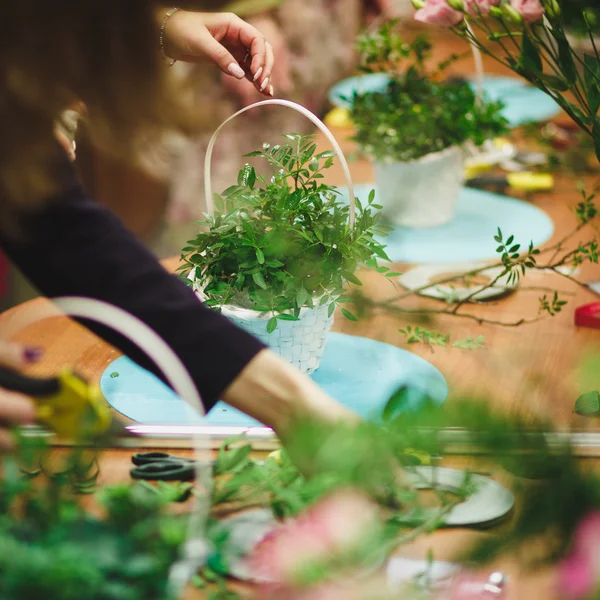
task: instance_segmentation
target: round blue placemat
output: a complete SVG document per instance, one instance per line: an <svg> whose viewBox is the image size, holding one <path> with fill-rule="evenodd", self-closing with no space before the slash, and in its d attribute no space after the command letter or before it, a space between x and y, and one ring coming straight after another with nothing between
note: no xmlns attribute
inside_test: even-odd
<svg viewBox="0 0 600 600"><path fill-rule="evenodd" d="M440 372L425 360L407 351L375 340L336 333L331 333L319 369L311 376L325 392L365 418L380 414L383 407L391 395L402 385L408 385L428 394L440 404L445 401L448 391L446 381ZM125 357L121 357L112 363L103 373L100 384L102 392L110 405L125 416L140 423L148 425L169 425L200 424L200 418L160 380ZM258 422L220 401L210 412L204 424L215 426L247 427L260 426ZM410 408L416 408L422 399L422 393L415 393L409 401Z"/></svg>
<svg viewBox="0 0 600 600"><path fill-rule="evenodd" d="M554 100L540 90L529 85L525 81L515 78L505 77L486 76L484 80L484 89L489 100L494 101L500 100L505 104L504 115L512 127L516 127L525 123L545 121L550 119L559 113L560 109ZM355 91L361 92L376 91L384 89L390 78L385 74L377 73L348 78L338 83L329 90L329 100L334 106L348 107L348 103L341 97L351 97Z"/></svg>
<svg viewBox="0 0 600 600"><path fill-rule="evenodd" d="M514 234L515 241L524 247L531 242L537 247L552 238L554 230L553 222L547 214L540 209L528 203L513 198L466 187L461 193L455 217L452 221L437 227L418 229L396 226L390 234L381 240L386 246L386 252L392 261L416 264L467 262L498 258L496 251L498 245L493 238L499 226L506 237ZM366 201L371 190L377 187L373 184L361 184L355 186L356 197ZM339 188L340 192L347 198L347 188Z"/></svg>

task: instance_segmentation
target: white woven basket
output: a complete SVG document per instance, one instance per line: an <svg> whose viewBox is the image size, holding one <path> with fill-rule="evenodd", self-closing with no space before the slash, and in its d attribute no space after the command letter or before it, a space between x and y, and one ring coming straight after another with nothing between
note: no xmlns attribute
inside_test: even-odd
<svg viewBox="0 0 600 600"><path fill-rule="evenodd" d="M279 320L276 330L271 333L266 332L269 319L273 317L272 313L264 313L229 305L221 307L222 313L238 325L260 339L275 352L305 373L310 373L318 368L333 321L333 316L328 316L328 305L316 308L305 307L301 309L298 321ZM214 216L214 206L211 179L211 163L214 146L221 129L233 119L250 109L268 105L279 105L294 109L308 118L326 135L342 167L348 186L350 203L349 224L353 228L355 219L355 202L354 189L348 164L339 145L331 132L315 115L302 106L286 100L273 99L258 102L239 111L230 117L217 129L209 143L205 161L205 195L208 213ZM193 269L189 276L194 283L194 289L201 300L207 299L200 284L196 281Z"/></svg>

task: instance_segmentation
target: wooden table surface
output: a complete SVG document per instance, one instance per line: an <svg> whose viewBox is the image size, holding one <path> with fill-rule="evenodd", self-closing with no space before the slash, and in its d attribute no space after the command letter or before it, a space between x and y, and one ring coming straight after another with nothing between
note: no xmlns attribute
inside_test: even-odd
<svg viewBox="0 0 600 600"><path fill-rule="evenodd" d="M579 393L590 389L581 388L577 378L578 367L583 356L600 348L600 332L575 328L573 321L573 307L598 300L597 296L577 288L565 280L551 274L538 274L525 280L524 285L557 289L574 294L562 315L523 327L505 328L445 317L428 326L453 334L456 339L481 335L485 336L485 349L472 351L413 345L408 348L434 364L446 377L451 391L448 403L464 393L477 395L505 411L548 417L558 426L600 433L599 421L574 416L573 405ZM53 374L60 367L69 365L96 382L103 371L119 354L80 326L64 318L52 318L28 327L15 337L23 343L44 347L45 359L34 371L40 374ZM549 213L555 224L554 242L573 228L576 221L571 208L579 199L574 178L557 177L555 191L537 195L527 200ZM549 600L555 598L552 573L519 574L518 559L514 558L494 564L512 576L507 597L513 600L537 597ZM436 559L451 559L455 551L473 539L490 534L461 530L448 530L425 536L402 550L404 556L423 558L429 548L434 548ZM402 346L404 337L397 330L408 323L395 316L379 316L354 325L339 315L333 327L337 331L360 335ZM490 319L512 321L537 314L537 292L522 290L500 301L476 307L477 314ZM106 451L102 460L102 483L114 483L128 479L130 451ZM366 294L379 299L391 298L396 292L388 282L371 274L362 274ZM372 168L365 161L356 161L350 165L355 183L373 182ZM0 330L17 322L24 307L17 307L0 315ZM403 307L441 307L434 300L410 299ZM580 276L585 280L600 279L600 268L586 266ZM353 151L353 145L347 139L351 132L339 130L335 133L346 151ZM344 181L339 168L333 168L326 181L343 186ZM471 464L471 458L455 458L446 464L460 466ZM458 73L470 72L470 62L462 62L455 67ZM448 51L448 45L441 42L436 51L441 55ZM39 298L28 305L41 307L46 301ZM164 265L172 270L178 260L174 259ZM488 65L489 71L497 72L495 65Z"/></svg>

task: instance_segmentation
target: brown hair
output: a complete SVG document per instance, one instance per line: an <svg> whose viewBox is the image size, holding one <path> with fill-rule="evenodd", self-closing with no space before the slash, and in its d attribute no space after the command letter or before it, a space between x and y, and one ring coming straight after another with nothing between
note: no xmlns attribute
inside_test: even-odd
<svg viewBox="0 0 600 600"><path fill-rule="evenodd" d="M156 0L14 0L0 5L0 21L2 28L0 41L0 208L38 202L53 193L51 169L58 153L52 127L60 112L77 100L86 104L88 113L88 130L94 142L115 155L132 156L141 138L147 139L168 129L191 131L200 124L185 109L181 90L176 88L159 50L160 23L155 14L164 2ZM177 2L178 7L211 10L219 9L224 2L208 0L204 2Z"/></svg>

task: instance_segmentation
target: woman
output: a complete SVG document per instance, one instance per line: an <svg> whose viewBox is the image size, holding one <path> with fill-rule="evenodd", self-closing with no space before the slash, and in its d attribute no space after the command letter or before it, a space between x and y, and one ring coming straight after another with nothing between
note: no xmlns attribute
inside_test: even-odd
<svg viewBox="0 0 600 600"><path fill-rule="evenodd" d="M104 0L100 2L20 0L0 9L4 23L11 23L0 40L0 117L3 134L0 138L0 247L48 298L68 295L94 297L127 310L153 328L178 354L197 384L207 410L220 398L272 427L283 440L295 416L310 415L334 421L352 416L303 375L223 317L203 306L188 287L166 272L112 214L91 200L77 181L70 162L53 135L53 124L60 111L77 99L85 104L93 140L114 154L131 157L169 128L190 132L199 126L177 99L186 91L175 89L168 77L173 60L199 62L208 57L230 76L250 79L258 90L273 96L275 86L270 80L274 59L271 47L257 30L233 15L195 12L184 7L219 8L220 2L183 2L179 10L144 0ZM155 370L141 352L120 335L90 323L89 328L151 370ZM30 408L19 400L17 419L31 417ZM5 397L0 421L12 419Z"/></svg>

